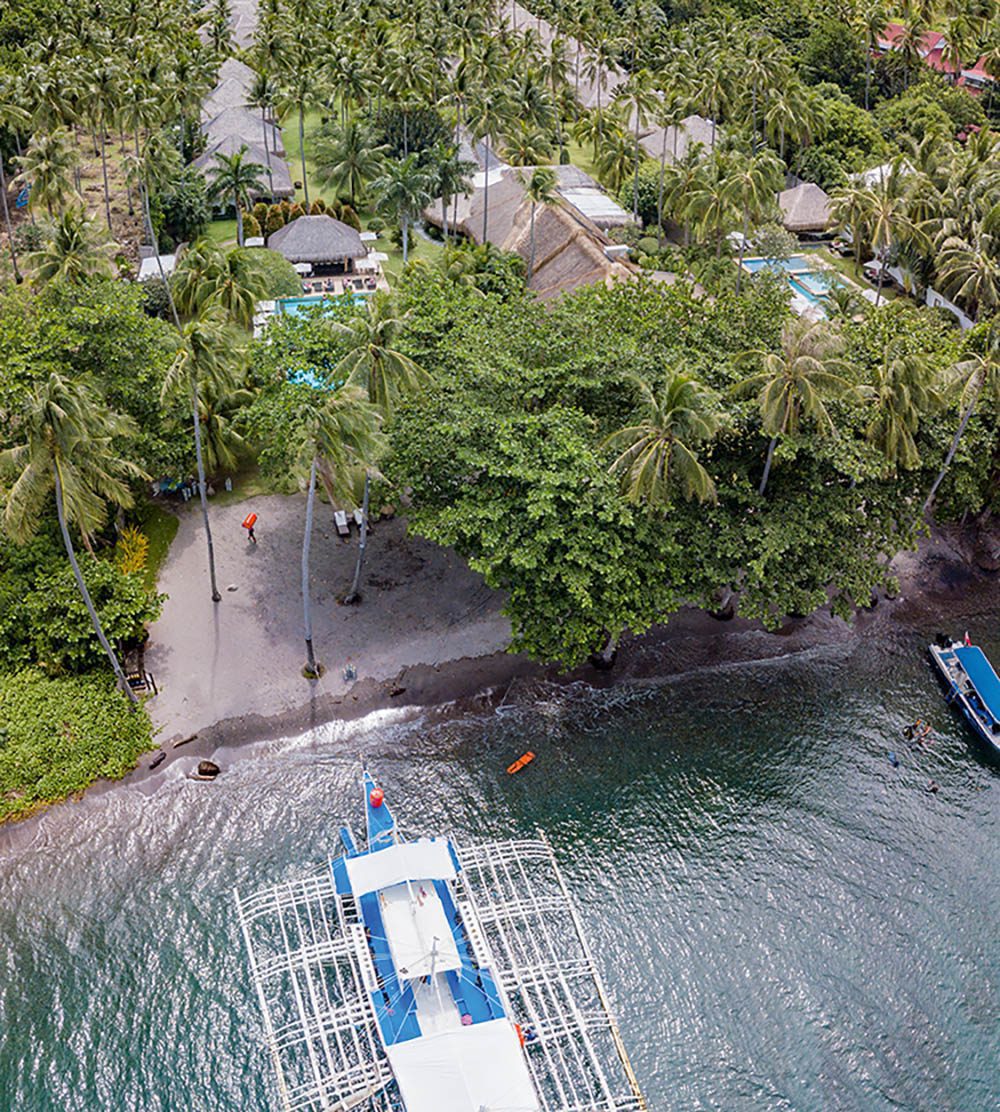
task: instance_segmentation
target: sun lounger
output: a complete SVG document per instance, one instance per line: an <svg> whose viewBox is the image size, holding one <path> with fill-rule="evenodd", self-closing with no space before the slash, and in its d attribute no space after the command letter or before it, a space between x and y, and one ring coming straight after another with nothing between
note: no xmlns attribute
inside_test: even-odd
<svg viewBox="0 0 1000 1112"><path fill-rule="evenodd" d="M355 523L360 530L363 520L363 514L361 508L356 508L353 512L353 519Z"/></svg>
<svg viewBox="0 0 1000 1112"><path fill-rule="evenodd" d="M337 510L334 514L335 525L339 536L346 539L350 534L346 512L342 510Z"/></svg>

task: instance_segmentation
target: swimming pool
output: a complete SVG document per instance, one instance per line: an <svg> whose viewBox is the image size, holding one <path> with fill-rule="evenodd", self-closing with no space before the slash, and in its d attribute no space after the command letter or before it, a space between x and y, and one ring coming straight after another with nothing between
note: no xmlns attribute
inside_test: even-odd
<svg viewBox="0 0 1000 1112"><path fill-rule="evenodd" d="M324 294L278 299L276 303L276 310L286 315L301 316L311 309L321 306L331 307L357 304L361 303L371 296L374 291L357 290L347 294L332 295Z"/></svg>
<svg viewBox="0 0 1000 1112"><path fill-rule="evenodd" d="M833 287L843 285L842 281L833 271L817 266L816 262L802 255L795 255L786 259L766 258L756 258L744 259L743 264L744 268L751 273L757 273L765 269L785 272L789 285L793 292L821 310L828 291Z"/></svg>

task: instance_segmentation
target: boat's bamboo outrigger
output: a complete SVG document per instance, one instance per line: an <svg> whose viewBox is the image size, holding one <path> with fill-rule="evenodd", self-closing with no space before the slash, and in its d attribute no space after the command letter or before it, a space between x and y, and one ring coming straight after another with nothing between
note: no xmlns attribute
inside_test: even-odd
<svg viewBox="0 0 1000 1112"><path fill-rule="evenodd" d="M264 1021L264 1035L276 1066L280 1108L339 1111L361 1107L410 1112L644 1112L647 1108L611 1011L609 998L548 839L500 842L460 849L448 839L402 839L380 791L366 772L367 847L359 852L349 831L341 830L346 851L319 876L287 883L236 903Z"/></svg>

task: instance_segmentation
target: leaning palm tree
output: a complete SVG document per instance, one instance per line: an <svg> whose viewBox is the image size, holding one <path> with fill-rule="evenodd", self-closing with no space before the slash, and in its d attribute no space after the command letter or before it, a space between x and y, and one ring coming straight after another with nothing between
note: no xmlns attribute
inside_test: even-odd
<svg viewBox="0 0 1000 1112"><path fill-rule="evenodd" d="M65 197L74 193L74 171L80 160L79 152L65 128L46 133L36 133L26 152L18 158L19 173L15 179L15 185L30 185L30 205L44 204L50 217L54 215L54 210L61 205Z"/></svg>
<svg viewBox="0 0 1000 1112"><path fill-rule="evenodd" d="M362 521L362 537L353 585L344 602L357 602L367 536L367 501L369 474L385 446L379 431L380 416L361 387L347 384L332 393L313 392L313 401L302 429L299 450L299 471L308 470L307 502L301 566L304 627L307 657L305 672L307 678L315 678L321 673L313 649L310 598L310 552L317 474L321 478L328 497L333 504L353 497L353 477L358 468L365 469L365 499Z"/></svg>
<svg viewBox="0 0 1000 1112"><path fill-rule="evenodd" d="M667 509L676 488L689 500L694 499L704 503L717 501L714 482L698 458L695 447L712 440L720 430L721 423L715 395L694 378L684 373L673 373L657 392L643 379L636 380L641 400L640 420L635 424L621 429L606 439L606 446L619 453L609 469L621 478L624 490L629 501L643 504L651 511Z"/></svg>
<svg viewBox="0 0 1000 1112"><path fill-rule="evenodd" d="M277 107L281 118L294 109L297 113L301 168L305 207L310 207L305 145L305 128L304 123L306 110L312 104L316 94L315 79L312 65L305 55L305 51L296 51L286 59L287 69L280 84Z"/></svg>
<svg viewBox="0 0 1000 1112"><path fill-rule="evenodd" d="M943 464L927 496L923 509L925 515L930 512L937 492L956 453L961 439L972 416L978 401L984 392L992 393L996 397L1000 396L1000 345L995 338L991 337L985 352L973 354L957 363L951 368L950 377L954 383L961 386L961 417Z"/></svg>
<svg viewBox="0 0 1000 1112"><path fill-rule="evenodd" d="M192 418L200 500L207 543L212 601L217 603L221 599L216 582L214 550L208 513L205 470L202 444L200 390L203 383L209 382L217 394L237 387L244 352L222 309L216 305L208 305L199 315L185 324L180 333L178 348L164 381L160 400L186 397Z"/></svg>
<svg viewBox="0 0 1000 1112"><path fill-rule="evenodd" d="M762 362L762 370L742 381L732 390L736 394L756 394L764 431L771 438L758 494L763 495L767 486L775 449L780 438L797 432L802 418L813 420L821 435L834 433L834 423L825 404L826 400L844 395L852 388L840 373L845 365L839 357L842 349L842 336L827 322L797 318L786 323L782 332L780 352L757 350L744 353L741 359Z"/></svg>
<svg viewBox="0 0 1000 1112"><path fill-rule="evenodd" d="M38 286L56 279L63 279L79 286L91 279L114 276L115 270L111 257L115 247L105 230L80 207L64 209L50 225L48 237L40 249L26 256L25 262Z"/></svg>
<svg viewBox="0 0 1000 1112"><path fill-rule="evenodd" d="M556 203L558 199L556 188L558 180L553 168L545 166L535 168L527 182L522 179L530 205L529 257L526 276L526 284L530 286L535 264L535 227L536 211L538 204L551 205Z"/></svg>
<svg viewBox="0 0 1000 1112"><path fill-rule="evenodd" d="M866 429L866 436L883 454L893 472L899 467L911 469L919 465L920 458L915 439L922 417L938 408L941 402L934 364L925 354L906 352L898 342L885 345L882 359L876 370L874 383L862 393L873 407L873 413Z"/></svg>
<svg viewBox="0 0 1000 1112"><path fill-rule="evenodd" d="M431 175L420 165L417 154L410 154L405 159L389 161L381 174L372 184L372 189L382 210L400 220L402 243L403 265L407 265L410 224L431 200L431 188L433 183Z"/></svg>
<svg viewBox="0 0 1000 1112"><path fill-rule="evenodd" d="M996 223L996 218L976 221L969 239L956 235L949 235L942 239L937 264L942 290L969 310L978 322L981 313L995 311L1000 303L1000 239L991 226Z"/></svg>
<svg viewBox="0 0 1000 1112"><path fill-rule="evenodd" d="M89 614L96 635L121 688L135 706L138 701L106 636L77 560L68 525L76 524L86 540L104 522L107 502L127 509L133 501L126 479L144 476L139 468L116 455L115 443L137 431L132 420L110 410L85 381L72 381L54 371L34 388L20 417L25 441L0 453L0 466L19 472L9 492L4 513L5 530L16 540L25 541L37 530L49 493L54 493L59 526L78 589Z"/></svg>
<svg viewBox="0 0 1000 1112"><path fill-rule="evenodd" d="M401 395L416 392L426 380L427 375L418 365L395 346L406 319L396 316L394 307L387 294L377 293L368 303L367 309L346 323L335 322L331 325L349 348L334 369L334 376L366 388L370 402L377 407L386 419L391 415L394 402Z"/></svg>
<svg viewBox="0 0 1000 1112"><path fill-rule="evenodd" d="M908 192L907 169L903 155L898 155L891 164L888 172L876 183L860 190L856 202L859 207L859 220L867 232L867 237L880 264L875 305L880 305L889 252L894 246L907 245L923 246L926 239L923 229L912 220Z"/></svg>
<svg viewBox="0 0 1000 1112"><path fill-rule="evenodd" d="M356 209L359 197L363 196L369 183L379 175L387 147L377 143L372 129L353 118L332 134L324 128L315 141L313 155L319 179L332 187L341 195L347 191L352 208Z"/></svg>
<svg viewBox="0 0 1000 1112"><path fill-rule="evenodd" d="M243 160L248 148L245 143L232 156L218 153L214 156L216 164L209 169L209 196L211 200L231 199L235 205L237 224L237 244L242 247L244 243L243 224L243 209L250 207L252 195L261 195L266 191L261 178L265 168L261 164Z"/></svg>
<svg viewBox="0 0 1000 1112"><path fill-rule="evenodd" d="M634 223L639 223L639 169L644 156L640 143L641 134L647 123L650 116L658 107L659 99L655 91L653 77L647 70L637 70L624 82L615 93L615 100L624 105L632 122L634 167L632 217Z"/></svg>

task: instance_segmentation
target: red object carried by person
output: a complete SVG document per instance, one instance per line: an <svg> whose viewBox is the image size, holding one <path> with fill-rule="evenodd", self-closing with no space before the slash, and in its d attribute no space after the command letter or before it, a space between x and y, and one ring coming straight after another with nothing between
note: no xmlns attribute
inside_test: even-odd
<svg viewBox="0 0 1000 1112"><path fill-rule="evenodd" d="M257 515L254 513L249 513L242 522L242 527L249 530L253 528L257 520Z"/></svg>

